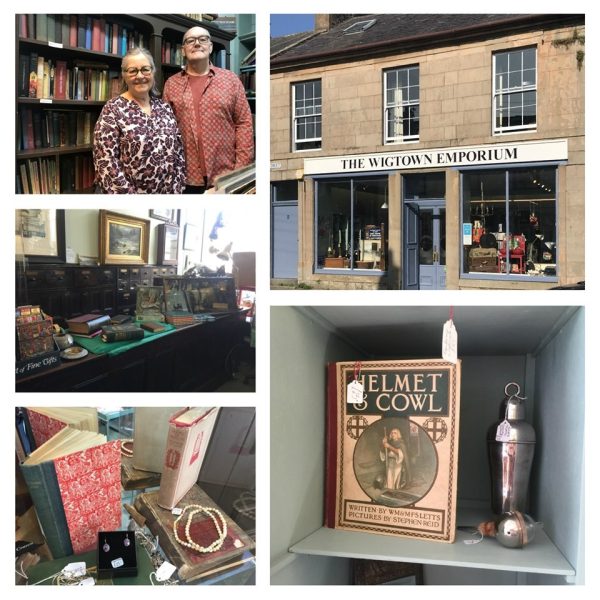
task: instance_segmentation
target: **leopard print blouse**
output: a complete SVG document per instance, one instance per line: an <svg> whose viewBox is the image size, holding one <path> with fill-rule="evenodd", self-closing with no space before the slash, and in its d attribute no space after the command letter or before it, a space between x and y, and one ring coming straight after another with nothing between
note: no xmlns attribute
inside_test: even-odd
<svg viewBox="0 0 600 600"><path fill-rule="evenodd" d="M95 126L93 152L96 177L95 182L104 193L177 194L182 192L185 184L185 162L181 136L171 106L157 98L151 97L151 115L147 115L134 101L118 96L108 101L104 106Z"/></svg>

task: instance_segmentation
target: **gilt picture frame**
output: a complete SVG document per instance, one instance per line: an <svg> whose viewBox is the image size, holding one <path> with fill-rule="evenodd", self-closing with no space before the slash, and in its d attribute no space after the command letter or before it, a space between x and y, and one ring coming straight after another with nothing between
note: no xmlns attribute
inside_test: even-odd
<svg viewBox="0 0 600 600"><path fill-rule="evenodd" d="M99 256L102 264L115 264L119 265L130 264L148 264L150 221L146 219L120 214L105 210L100 210L99 229Z"/></svg>

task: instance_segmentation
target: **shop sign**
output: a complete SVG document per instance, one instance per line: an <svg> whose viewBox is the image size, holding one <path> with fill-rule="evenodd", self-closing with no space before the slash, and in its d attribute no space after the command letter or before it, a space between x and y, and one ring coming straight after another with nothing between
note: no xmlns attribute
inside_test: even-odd
<svg viewBox="0 0 600 600"><path fill-rule="evenodd" d="M437 168L533 162L564 161L568 159L568 143L566 139L561 140L539 141L509 144L497 144L480 146L454 147L399 152L312 158L304 159L304 175L351 172Z"/></svg>

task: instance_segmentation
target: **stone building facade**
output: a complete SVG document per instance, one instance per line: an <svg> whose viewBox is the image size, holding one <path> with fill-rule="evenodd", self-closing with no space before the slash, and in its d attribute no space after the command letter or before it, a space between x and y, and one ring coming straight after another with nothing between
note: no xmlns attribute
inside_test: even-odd
<svg viewBox="0 0 600 600"><path fill-rule="evenodd" d="M334 289L546 289L584 281L584 116L585 30L584 15L360 15L329 28L326 15L317 32L271 56L271 86L272 279L292 279L310 287Z"/></svg>

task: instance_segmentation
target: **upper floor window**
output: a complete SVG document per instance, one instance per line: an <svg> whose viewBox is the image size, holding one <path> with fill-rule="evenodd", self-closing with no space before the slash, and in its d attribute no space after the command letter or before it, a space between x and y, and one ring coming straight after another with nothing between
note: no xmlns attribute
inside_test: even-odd
<svg viewBox="0 0 600 600"><path fill-rule="evenodd" d="M536 129L536 70L536 48L527 48L501 52L493 54L493 66L494 76L493 93L494 133L501 133Z"/></svg>
<svg viewBox="0 0 600 600"><path fill-rule="evenodd" d="M384 72L385 113L384 115L385 143L393 143L411 141L417 141L419 137L419 66L411 66L390 70Z"/></svg>
<svg viewBox="0 0 600 600"><path fill-rule="evenodd" d="M315 80L292 84L292 93L293 121L292 125L293 133L293 151L320 149L321 145L322 105L321 80Z"/></svg>

